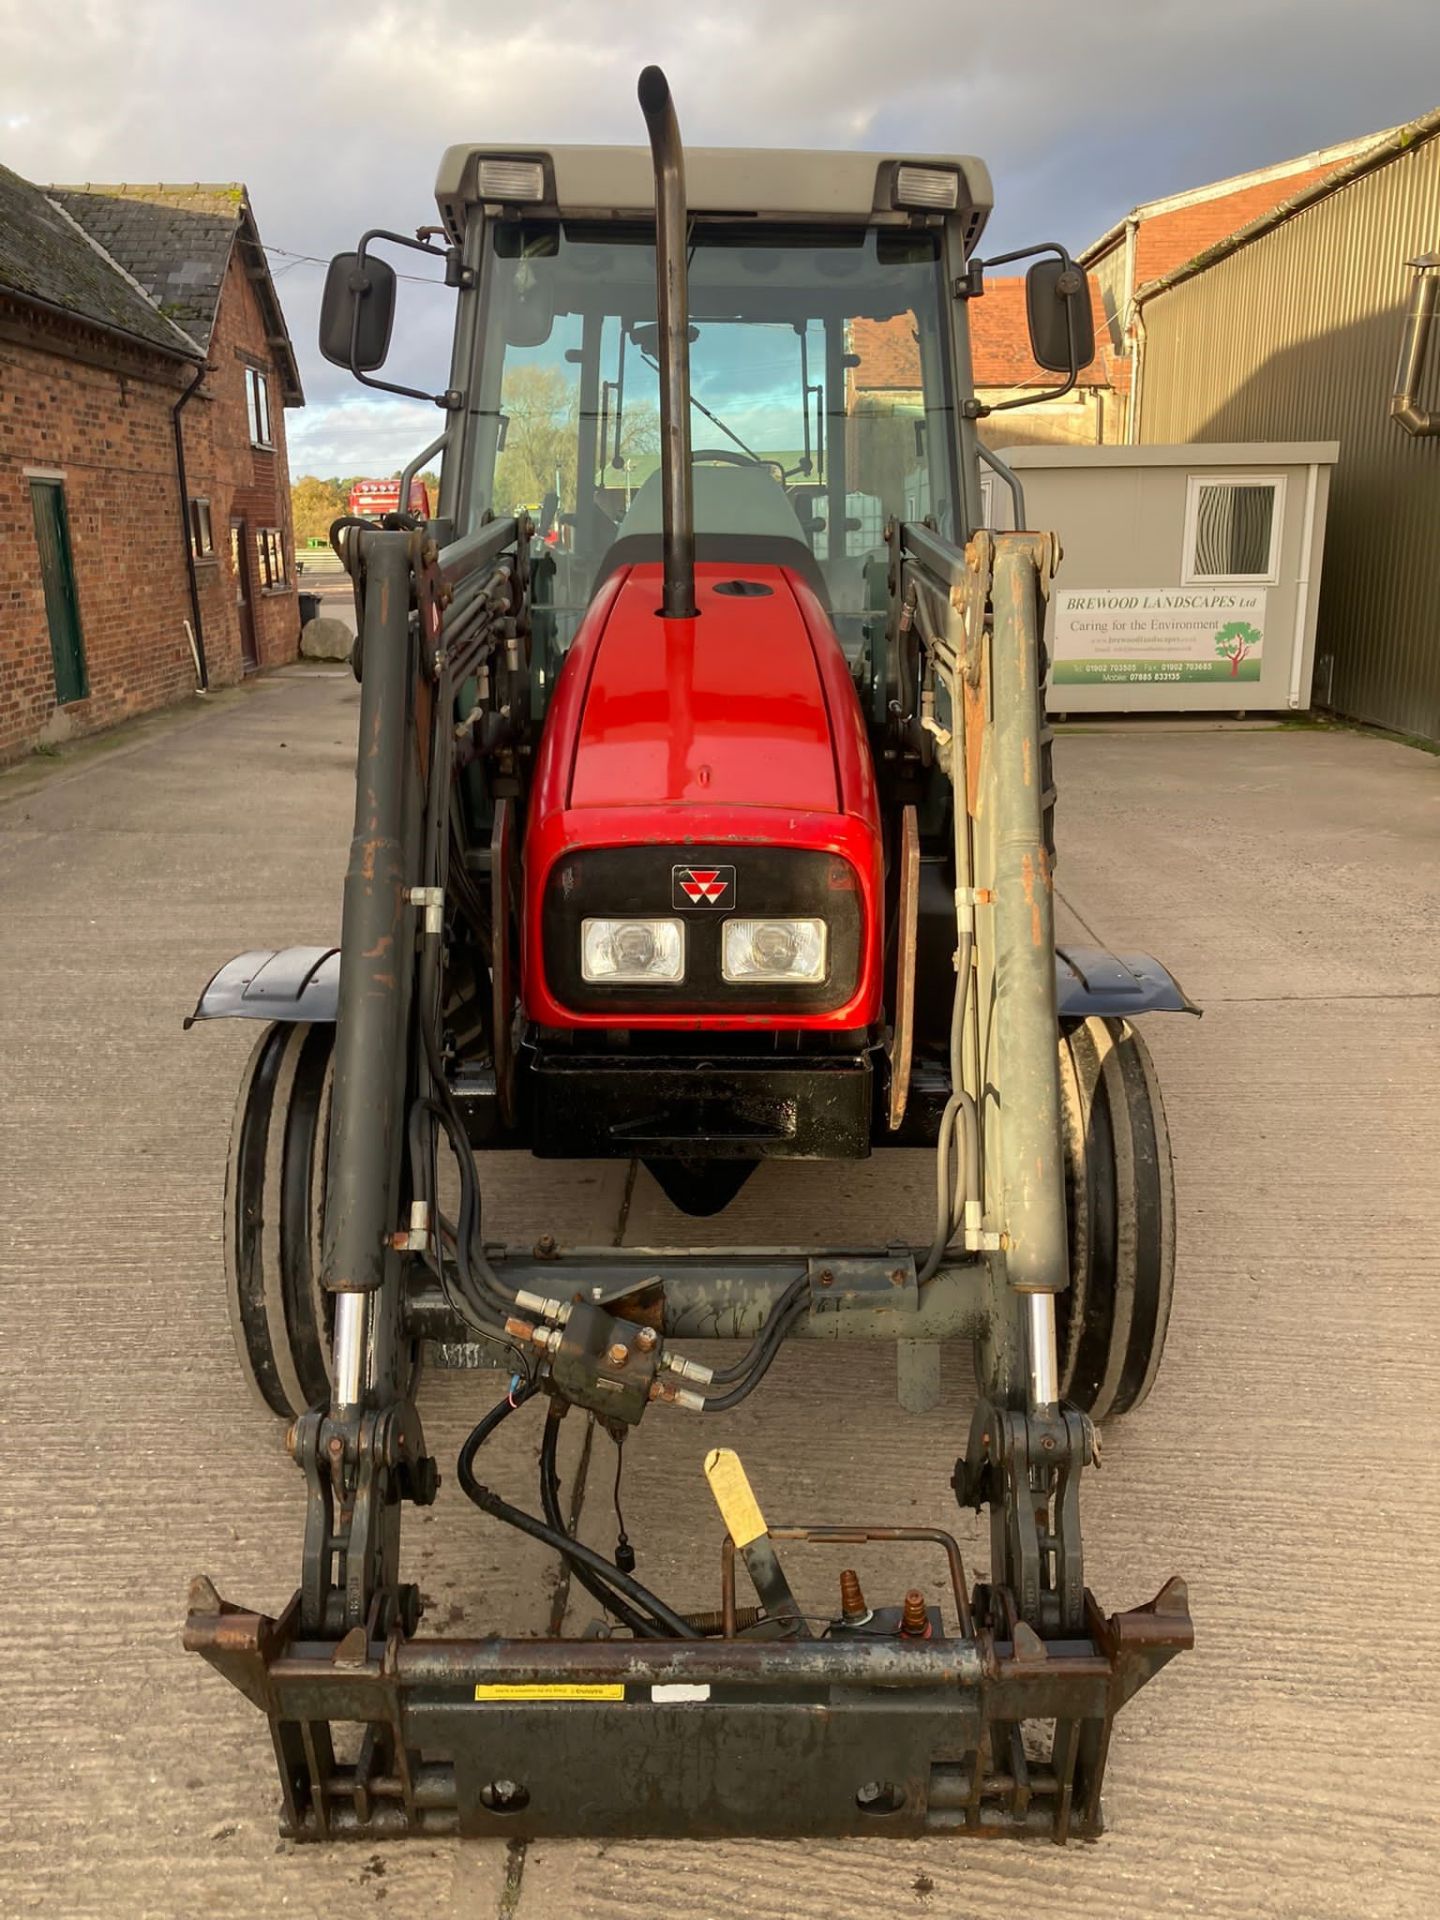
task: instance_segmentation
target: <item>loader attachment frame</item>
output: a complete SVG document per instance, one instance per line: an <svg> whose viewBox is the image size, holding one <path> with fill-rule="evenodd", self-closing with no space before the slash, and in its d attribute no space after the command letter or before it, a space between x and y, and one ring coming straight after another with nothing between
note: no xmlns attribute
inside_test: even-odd
<svg viewBox="0 0 1440 1920"><path fill-rule="evenodd" d="M464 1132L442 1014L453 921L488 905L495 991L489 1071L503 1077L512 1007L499 998L510 906L501 827L480 861L457 860L452 833L463 740L483 739L497 823L524 800L529 698L528 524L502 520L439 552L423 528L349 526L340 538L361 611L362 678L355 830L344 894L322 1283L334 1300L331 1400L295 1421L288 1443L306 1484L307 1517L300 1589L278 1620L228 1605L206 1578L193 1584L185 1639L268 1716L279 1769L285 1830L297 1839L423 1834L986 1833L1094 1837L1113 1715L1192 1636L1183 1583L1172 1579L1148 1606L1107 1618L1085 1588L1077 1488L1097 1449L1092 1425L1058 1396L1055 1297L1067 1284L1054 942L1043 764L1040 617L1056 553L1049 536L977 534L963 552L920 525L890 529L890 653L908 652L917 700L906 721L954 792L957 993L934 1244L843 1249L569 1250L542 1235L531 1257L486 1249L483 1286L524 1313L502 1337L534 1340L550 1392L592 1410L641 1368L659 1419L691 1419L673 1340L752 1334L786 1301L787 1332L925 1343L968 1330L978 1335L981 1400L951 1482L960 1504L991 1511L990 1575L969 1591L957 1548L944 1534L951 1601L837 1620L817 1635L787 1611L776 1543L907 1539L895 1526L766 1527L755 1504L721 1499L725 1555L719 1607L677 1616L674 1636L448 1641L417 1637L419 1592L398 1577L402 1506L434 1501L440 1476L408 1392L413 1341L495 1348L473 1290L436 1231L413 1137L417 1113ZM738 1549L761 1604L740 1607L733 1587ZM462 1454L460 1484L492 1513L505 1505L480 1486ZM604 1379L606 1340L622 1345L631 1373Z"/></svg>

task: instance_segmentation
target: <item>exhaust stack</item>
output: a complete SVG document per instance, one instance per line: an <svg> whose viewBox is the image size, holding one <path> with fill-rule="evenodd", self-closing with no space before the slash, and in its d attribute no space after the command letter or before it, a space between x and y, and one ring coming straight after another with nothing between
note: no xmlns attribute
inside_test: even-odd
<svg viewBox="0 0 1440 1920"><path fill-rule="evenodd" d="M657 300L663 517L663 618L687 618L695 616L693 499L691 457L688 343L687 228L683 150L671 92L663 70L653 65L642 70L637 90L651 145L655 180Z"/></svg>

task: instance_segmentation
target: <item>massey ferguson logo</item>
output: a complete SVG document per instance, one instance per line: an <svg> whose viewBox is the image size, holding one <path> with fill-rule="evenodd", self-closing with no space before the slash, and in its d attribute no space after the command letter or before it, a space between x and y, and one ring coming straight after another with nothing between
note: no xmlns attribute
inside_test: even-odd
<svg viewBox="0 0 1440 1920"><path fill-rule="evenodd" d="M717 866L676 866L672 868L672 904L676 909L733 907L735 899L735 869L733 865Z"/></svg>

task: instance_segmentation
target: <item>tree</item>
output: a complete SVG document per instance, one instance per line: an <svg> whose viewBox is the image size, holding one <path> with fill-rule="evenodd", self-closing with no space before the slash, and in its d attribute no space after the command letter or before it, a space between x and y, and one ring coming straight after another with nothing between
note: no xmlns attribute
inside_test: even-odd
<svg viewBox="0 0 1440 1920"><path fill-rule="evenodd" d="M328 537L330 524L347 510L347 493L342 490L343 482L306 475L295 481L291 489L294 536L297 543L303 543L311 539Z"/></svg>
<svg viewBox="0 0 1440 1920"><path fill-rule="evenodd" d="M502 513L517 505L536 506L558 482L562 502L574 504L577 448L577 396L572 382L560 368L521 365L507 372L501 405L506 420L504 448L496 466L495 505Z"/></svg>
<svg viewBox="0 0 1440 1920"><path fill-rule="evenodd" d="M1249 624L1236 620L1228 623L1217 632L1215 640L1215 651L1223 658L1228 658L1231 663L1231 677L1236 677L1241 663L1252 649L1260 645L1262 638L1261 632Z"/></svg>

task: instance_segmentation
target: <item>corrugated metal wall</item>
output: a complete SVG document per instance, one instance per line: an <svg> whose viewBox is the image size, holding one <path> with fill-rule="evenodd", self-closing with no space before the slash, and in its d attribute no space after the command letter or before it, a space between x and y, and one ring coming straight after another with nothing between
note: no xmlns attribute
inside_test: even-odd
<svg viewBox="0 0 1440 1920"><path fill-rule="evenodd" d="M1440 249L1440 136L1432 138L1315 203L1220 262L1144 303L1145 345L1140 439L1149 443L1334 439L1339 442L1320 592L1315 700L1358 719L1440 742L1440 437L1416 440L1390 419L1388 410L1412 279L1406 261ZM1432 405L1439 382L1433 365L1420 403Z"/></svg>

